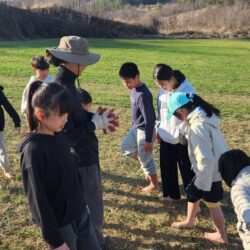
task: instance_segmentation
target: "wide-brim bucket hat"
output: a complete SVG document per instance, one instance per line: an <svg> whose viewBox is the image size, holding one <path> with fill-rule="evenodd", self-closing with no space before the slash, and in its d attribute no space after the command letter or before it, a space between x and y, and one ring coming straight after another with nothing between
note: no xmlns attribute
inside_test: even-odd
<svg viewBox="0 0 250 250"><path fill-rule="evenodd" d="M65 36L60 39L59 47L51 49L49 48L45 50L49 52L53 55L53 56L66 62L82 65L89 65L94 64L100 60L100 55L89 51L89 46L87 40L81 37L75 36Z"/></svg>

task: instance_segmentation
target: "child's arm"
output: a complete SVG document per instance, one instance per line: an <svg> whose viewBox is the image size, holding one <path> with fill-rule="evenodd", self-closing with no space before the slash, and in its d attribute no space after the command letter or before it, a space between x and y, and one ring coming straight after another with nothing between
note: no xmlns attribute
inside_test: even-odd
<svg viewBox="0 0 250 250"><path fill-rule="evenodd" d="M29 153L29 159L25 162L21 161L21 166L24 188L28 201L32 217L36 224L40 227L43 237L48 244L54 248L56 248L63 245L64 241L62 239L60 234L58 230L58 223L54 213L47 198L44 185L45 173L44 167L45 165L44 160L41 153L34 150Z"/></svg>
<svg viewBox="0 0 250 250"><path fill-rule="evenodd" d="M22 95L21 108L21 113L26 114L27 102L28 92L28 88L29 86L27 85L24 90Z"/></svg>
<svg viewBox="0 0 250 250"><path fill-rule="evenodd" d="M155 115L154 108L150 99L148 98L143 94L142 96L138 98L138 106L141 112L145 122L145 134L146 136L145 141L148 142L152 143L153 133L154 133L155 117Z"/></svg>
<svg viewBox="0 0 250 250"><path fill-rule="evenodd" d="M215 163L215 157L214 157L211 138L209 132L203 127L198 125L196 126L191 128L189 134L189 141L190 145L189 146L190 148L193 152L197 166L198 171L196 173L196 178L194 183L197 188L204 191L210 191L211 189L212 184L213 180L213 174Z"/></svg>
<svg viewBox="0 0 250 250"><path fill-rule="evenodd" d="M16 128L20 127L20 125L21 121L19 116L15 110L6 97L2 91L0 91L0 96L2 105L6 111L12 119L14 123Z"/></svg>
<svg viewBox="0 0 250 250"><path fill-rule="evenodd" d="M250 192L249 187L244 186L236 183L232 188L231 191L231 199L236 213L238 217L242 218L245 224L248 228L250 231Z"/></svg>

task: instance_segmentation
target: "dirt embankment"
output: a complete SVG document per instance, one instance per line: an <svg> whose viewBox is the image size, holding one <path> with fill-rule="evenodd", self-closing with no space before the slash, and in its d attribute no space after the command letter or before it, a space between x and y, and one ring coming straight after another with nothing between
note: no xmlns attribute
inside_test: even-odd
<svg viewBox="0 0 250 250"><path fill-rule="evenodd" d="M60 37L66 35L77 35L87 37L93 37L114 38L118 37L141 36L149 34L157 34L157 30L152 28L148 28L141 25L132 25L110 20L105 20L101 18L88 16L71 10L59 7L55 8L38 9L26 10L8 6L4 4L0 4L0 39L3 40L39 38L47 38Z"/></svg>

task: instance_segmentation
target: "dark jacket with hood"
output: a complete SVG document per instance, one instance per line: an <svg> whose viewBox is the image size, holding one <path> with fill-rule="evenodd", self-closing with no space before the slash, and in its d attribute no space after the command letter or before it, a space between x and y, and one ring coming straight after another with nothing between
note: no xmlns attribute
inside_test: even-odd
<svg viewBox="0 0 250 250"><path fill-rule="evenodd" d="M64 243L58 229L80 218L85 208L86 204L84 197L84 191L80 182L78 167L77 163L71 153L68 141L64 134L50 135L31 133L24 137L19 147L21 154L21 160L20 164L25 193L28 199L29 206L32 216L33 221L41 228L42 234L46 242L53 248L58 247Z"/></svg>
<svg viewBox="0 0 250 250"><path fill-rule="evenodd" d="M79 167L85 167L93 165L100 162L99 161L98 141L95 132L95 124L91 121L93 114L84 110L81 105L80 99L75 85L75 81L77 76L72 72L66 68L62 66L60 66L57 74L54 81L64 86L69 92L72 97L73 103L73 110L68 117L68 121L65 126L64 131L68 137L71 145L74 149L74 153L79 163Z"/></svg>
<svg viewBox="0 0 250 250"><path fill-rule="evenodd" d="M15 127L20 127L20 125L21 121L19 116L4 94L3 91L4 88L1 85L0 88L0 131L1 133L4 129L5 123L4 112L3 108L5 109L8 114L9 114L13 121L15 125Z"/></svg>

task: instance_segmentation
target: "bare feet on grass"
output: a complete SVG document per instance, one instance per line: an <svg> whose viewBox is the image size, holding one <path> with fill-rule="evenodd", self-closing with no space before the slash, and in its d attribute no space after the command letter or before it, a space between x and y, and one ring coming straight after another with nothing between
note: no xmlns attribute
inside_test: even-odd
<svg viewBox="0 0 250 250"><path fill-rule="evenodd" d="M220 232L215 232L213 233L206 233L204 234L204 238L210 241L217 243L223 244L227 244L228 242L227 238L226 236L219 233Z"/></svg>
<svg viewBox="0 0 250 250"><path fill-rule="evenodd" d="M194 228L194 223L186 221L182 221L180 222L173 222L171 225L171 227L180 229L183 228Z"/></svg>
<svg viewBox="0 0 250 250"><path fill-rule="evenodd" d="M150 192L159 190L159 185L156 185L156 186L152 184L149 184L149 185L143 188L141 188L141 192L146 193L150 193Z"/></svg>
<svg viewBox="0 0 250 250"><path fill-rule="evenodd" d="M155 175L145 174L145 178L148 182L149 180L149 185L141 189L141 192L146 193L150 193L150 192L155 190L159 190L159 185L157 179L157 175Z"/></svg>

